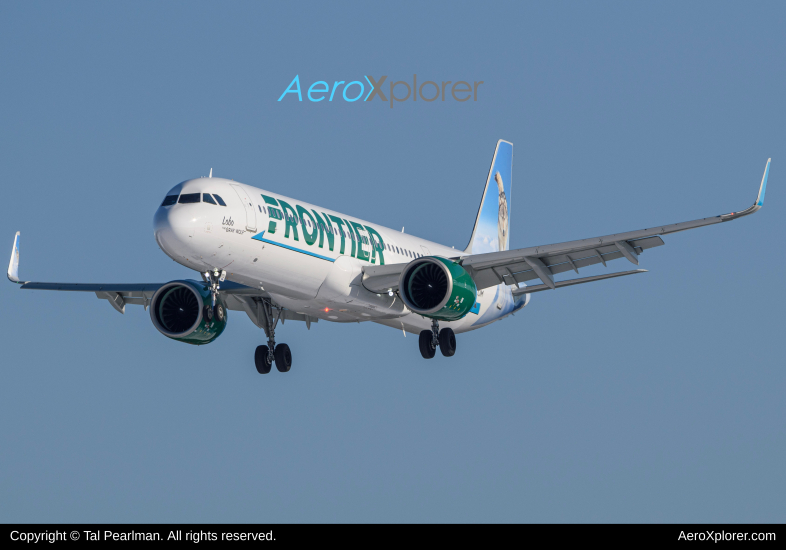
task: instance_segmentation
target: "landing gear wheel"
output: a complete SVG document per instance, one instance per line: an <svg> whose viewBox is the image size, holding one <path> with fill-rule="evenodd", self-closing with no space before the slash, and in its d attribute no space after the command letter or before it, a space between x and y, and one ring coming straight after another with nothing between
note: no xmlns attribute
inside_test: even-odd
<svg viewBox="0 0 786 550"><path fill-rule="evenodd" d="M261 345L256 348L255 353L255 364L257 371L261 374L266 374L271 371L272 363L268 362L269 350L268 346Z"/></svg>
<svg viewBox="0 0 786 550"><path fill-rule="evenodd" d="M454 355L456 351L456 338L453 330L449 328L443 328L439 333L439 345L441 353L446 357L450 357Z"/></svg>
<svg viewBox="0 0 786 550"><path fill-rule="evenodd" d="M203 316L209 324L212 321L213 317L213 309L209 306L205 306L203 314Z"/></svg>
<svg viewBox="0 0 786 550"><path fill-rule="evenodd" d="M288 344L278 344L275 348L275 358L276 368L281 372L287 372L290 370L292 362L292 356Z"/></svg>
<svg viewBox="0 0 786 550"><path fill-rule="evenodd" d="M419 339L419 347L421 354L423 358L427 359L434 358L436 351L432 345L433 335L432 330L425 330L420 332Z"/></svg>
<svg viewBox="0 0 786 550"><path fill-rule="evenodd" d="M219 322L223 322L225 320L225 316L226 314L223 305L219 304L216 304L213 309L214 309L214 314L217 319Z"/></svg>

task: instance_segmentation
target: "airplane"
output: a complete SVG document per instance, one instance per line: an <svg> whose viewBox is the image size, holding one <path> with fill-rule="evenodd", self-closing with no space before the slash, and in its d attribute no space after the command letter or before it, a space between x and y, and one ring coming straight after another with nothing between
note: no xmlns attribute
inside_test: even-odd
<svg viewBox="0 0 786 550"><path fill-rule="evenodd" d="M500 139L496 146L468 246L459 250L318 206L224 178L209 176L183 181L169 190L152 219L155 239L162 251L176 262L199 273L202 280L186 279L154 284L99 284L34 282L19 280L19 231L15 236L7 277L24 289L93 292L122 314L128 304L142 305L149 312L153 326L166 337L193 345L206 345L220 336L227 326L228 310L243 312L264 332L268 342L255 348L254 363L259 374L270 373L273 363L280 372L289 372L293 361L289 345L274 340L279 321L304 321L308 329L319 321L343 323L373 322L418 335L419 351L424 359L434 358L437 348L446 358L456 354L456 334L485 327L524 308L533 293L646 272L638 269L557 281L555 275L623 258L638 266L641 253L665 243L660 236L732 220L757 212L763 205L771 158L767 162L755 203L746 210L679 223L573 241L509 250L513 144Z"/></svg>

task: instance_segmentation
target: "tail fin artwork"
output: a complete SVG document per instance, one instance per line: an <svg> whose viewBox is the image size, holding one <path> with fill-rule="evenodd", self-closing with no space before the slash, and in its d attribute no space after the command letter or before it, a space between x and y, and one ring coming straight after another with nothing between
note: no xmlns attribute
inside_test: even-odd
<svg viewBox="0 0 786 550"><path fill-rule="evenodd" d="M509 220L511 200L512 170L512 143L500 139L497 144L491 166L486 183L470 241L465 251L468 254L474 254L509 250Z"/></svg>

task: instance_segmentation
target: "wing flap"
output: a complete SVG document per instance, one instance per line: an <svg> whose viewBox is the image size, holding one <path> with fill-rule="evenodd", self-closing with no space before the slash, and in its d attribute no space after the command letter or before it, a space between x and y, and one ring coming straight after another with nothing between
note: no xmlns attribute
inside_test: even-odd
<svg viewBox="0 0 786 550"><path fill-rule="evenodd" d="M601 275L556 282L555 284L556 288L560 288L580 284L613 278L629 275L647 272L647 270L641 269L633 270ZM513 291L513 295L516 296L547 290L551 289L548 285L542 284L521 288Z"/></svg>
<svg viewBox="0 0 786 550"><path fill-rule="evenodd" d="M540 257L541 261L547 266L552 274L557 274L585 267L596 264L610 261L625 257L615 244L601 246L584 251ZM503 283L507 285L526 282L539 277L525 260L507 265L477 270L472 275L479 289ZM647 249L663 245L663 240L657 236L632 242L631 245L638 255Z"/></svg>

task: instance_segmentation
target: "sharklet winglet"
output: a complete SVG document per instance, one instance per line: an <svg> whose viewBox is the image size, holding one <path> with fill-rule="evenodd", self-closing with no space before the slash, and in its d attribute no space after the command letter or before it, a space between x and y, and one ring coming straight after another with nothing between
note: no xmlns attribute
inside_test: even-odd
<svg viewBox="0 0 786 550"><path fill-rule="evenodd" d="M7 274L8 279L13 282L19 284L24 284L24 281L20 281L18 276L19 264L19 246L20 232L18 231L15 236Z"/></svg>
<svg viewBox="0 0 786 550"><path fill-rule="evenodd" d="M763 207L763 205L770 168L771 158L769 158L766 164L763 176L760 185L759 191L756 200L753 205L742 211L738 212L734 212L727 214L720 215L721 221L729 221L755 213Z"/></svg>
<svg viewBox="0 0 786 550"><path fill-rule="evenodd" d="M769 158L767 162L760 186L759 192L755 204L761 207L763 205L770 166L771 158Z"/></svg>

